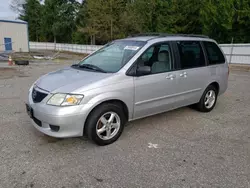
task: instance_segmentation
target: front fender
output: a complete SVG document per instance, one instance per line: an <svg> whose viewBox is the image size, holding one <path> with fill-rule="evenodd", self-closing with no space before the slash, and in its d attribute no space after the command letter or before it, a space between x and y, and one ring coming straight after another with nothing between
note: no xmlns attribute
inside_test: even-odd
<svg viewBox="0 0 250 188"><path fill-rule="evenodd" d="M133 117L133 94L118 92L105 92L107 93L102 93L94 97L87 102L87 104L91 106L89 113L97 106L102 103L108 101L113 100L117 100L122 102L127 106L129 119L132 119Z"/></svg>

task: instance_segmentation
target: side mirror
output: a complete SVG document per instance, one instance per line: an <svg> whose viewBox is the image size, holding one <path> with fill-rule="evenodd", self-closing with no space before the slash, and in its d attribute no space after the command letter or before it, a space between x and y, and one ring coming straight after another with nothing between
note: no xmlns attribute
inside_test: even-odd
<svg viewBox="0 0 250 188"><path fill-rule="evenodd" d="M149 66L139 66L136 71L136 75L139 76L141 76L151 74L151 67Z"/></svg>

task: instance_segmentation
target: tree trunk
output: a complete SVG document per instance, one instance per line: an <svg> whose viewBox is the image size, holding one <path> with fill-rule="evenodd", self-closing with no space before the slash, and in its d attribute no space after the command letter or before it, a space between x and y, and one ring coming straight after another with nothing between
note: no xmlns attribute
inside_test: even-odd
<svg viewBox="0 0 250 188"><path fill-rule="evenodd" d="M112 41L113 37L113 19L112 21L113 17L112 4L112 0L110 2L110 10L111 14L110 27L110 41Z"/></svg>
<svg viewBox="0 0 250 188"><path fill-rule="evenodd" d="M95 33L93 36L93 45L97 44L96 43L95 38Z"/></svg>
<svg viewBox="0 0 250 188"><path fill-rule="evenodd" d="M114 40L113 39L113 21L111 17L111 40L110 41Z"/></svg>

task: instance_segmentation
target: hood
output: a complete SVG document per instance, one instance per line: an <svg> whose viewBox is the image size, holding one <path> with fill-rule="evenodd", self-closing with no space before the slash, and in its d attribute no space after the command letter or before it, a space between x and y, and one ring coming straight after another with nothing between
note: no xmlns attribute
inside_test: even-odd
<svg viewBox="0 0 250 188"><path fill-rule="evenodd" d="M72 92L81 87L86 86L95 82L97 82L106 78L107 78L113 74L94 72L93 72L82 70L75 69L70 67L66 67L66 68L53 72L47 74L38 79L36 83L37 86L42 89L51 92L61 92L68 93Z"/></svg>

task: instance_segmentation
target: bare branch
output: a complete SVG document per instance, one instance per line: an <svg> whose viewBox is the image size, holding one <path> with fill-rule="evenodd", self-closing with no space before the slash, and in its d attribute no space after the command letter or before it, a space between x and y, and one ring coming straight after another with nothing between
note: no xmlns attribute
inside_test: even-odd
<svg viewBox="0 0 250 188"><path fill-rule="evenodd" d="M23 10L23 4L25 4L25 0L12 0L11 4L10 5L10 9L15 12L19 14L21 14Z"/></svg>

